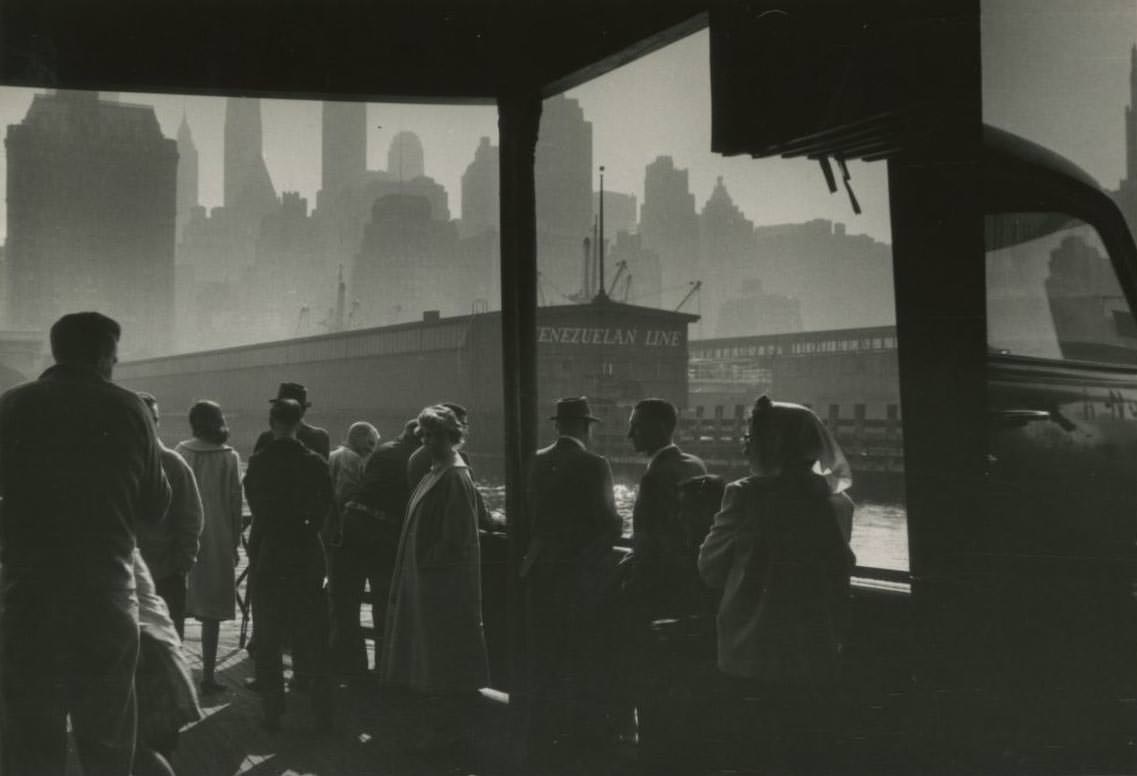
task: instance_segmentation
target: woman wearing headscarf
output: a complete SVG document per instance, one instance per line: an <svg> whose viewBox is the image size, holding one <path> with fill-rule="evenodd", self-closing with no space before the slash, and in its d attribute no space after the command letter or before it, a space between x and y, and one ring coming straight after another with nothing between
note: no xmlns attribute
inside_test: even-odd
<svg viewBox="0 0 1137 776"><path fill-rule="evenodd" d="M798 768L808 768L817 747L814 734L828 708L827 697L837 678L840 659L841 625L854 560L843 525L851 525L852 502L843 493L853 483L848 463L827 427L805 406L772 401L765 395L756 402L750 417L746 448L752 475L727 485L722 506L699 552L699 570L706 584L723 590L717 617L718 665L721 672L744 681L735 684L762 698L770 735L765 745Z"/></svg>
<svg viewBox="0 0 1137 776"><path fill-rule="evenodd" d="M431 468L413 490L401 532L389 600L380 675L385 683L411 689L423 702L424 717L418 749L461 743L461 720L477 697L477 691L488 684L488 666L482 616L477 493L467 466L457 451L464 438L465 427L452 410L443 406L430 406L418 416L419 437L431 456Z"/></svg>
<svg viewBox="0 0 1137 776"><path fill-rule="evenodd" d="M225 687L217 682L214 675L220 622L235 618L235 571L242 528L242 496L239 455L227 442L229 431L221 407L212 401L197 401L190 410L189 417L193 438L179 443L175 449L189 464L197 481L204 513L204 522L197 561L189 574L186 611L188 615L200 619L203 663L201 691L206 694L222 691Z"/></svg>

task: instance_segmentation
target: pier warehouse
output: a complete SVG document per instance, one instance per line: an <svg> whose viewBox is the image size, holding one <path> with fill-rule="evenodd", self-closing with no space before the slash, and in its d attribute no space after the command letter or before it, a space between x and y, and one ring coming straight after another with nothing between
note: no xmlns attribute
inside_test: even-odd
<svg viewBox="0 0 1137 776"><path fill-rule="evenodd" d="M189 433L183 414L196 399L211 399L222 405L231 428L231 442L246 456L267 422L268 401L282 380L306 384L312 404L308 420L327 429L335 442L356 419L375 423L386 439L396 435L404 422L429 402L453 401L470 408L471 433L468 448L481 475L496 476L500 473L504 434L500 311L445 318L429 310L416 322L122 363L116 367L116 381L128 388L153 392L164 410L163 434L168 443ZM625 304L602 299L586 304L540 307L537 311L537 360L539 403L543 413L557 397L587 394L608 436L622 436L627 413L638 398L657 395L685 408L688 394L688 325L699 318L695 315Z"/></svg>

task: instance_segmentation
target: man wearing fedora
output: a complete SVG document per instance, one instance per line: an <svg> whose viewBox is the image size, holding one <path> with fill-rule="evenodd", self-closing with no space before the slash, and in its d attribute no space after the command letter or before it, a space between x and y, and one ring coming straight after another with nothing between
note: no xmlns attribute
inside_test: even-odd
<svg viewBox="0 0 1137 776"><path fill-rule="evenodd" d="M301 420L295 436L304 446L320 455L326 462L329 458L331 448L329 434L325 429L310 425ZM277 396L268 402L275 403L281 400L291 399L298 402L302 409L302 415L312 405L307 399L307 391L305 386L297 383L289 382L282 382L279 386ZM253 452L258 452L274 438L271 430L266 430L258 437Z"/></svg>
<svg viewBox="0 0 1137 776"><path fill-rule="evenodd" d="M612 476L608 460L588 450L592 424L599 422L591 413L586 397L559 399L553 419L559 439L536 453L528 484L534 511L531 542L520 573L526 579L534 638L534 744L551 753L554 744L581 743L605 736L605 675L602 666L606 664L603 616L606 593L615 560L612 543L621 535L621 521L615 506Z"/></svg>

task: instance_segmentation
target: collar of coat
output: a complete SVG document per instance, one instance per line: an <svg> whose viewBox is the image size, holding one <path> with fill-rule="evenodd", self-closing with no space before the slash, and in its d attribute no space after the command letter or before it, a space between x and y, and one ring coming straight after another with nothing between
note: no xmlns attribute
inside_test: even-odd
<svg viewBox="0 0 1137 776"><path fill-rule="evenodd" d="M672 451L679 452L678 446L672 442L657 450L652 456L648 464L648 469L663 457L667 456Z"/></svg>
<svg viewBox="0 0 1137 776"><path fill-rule="evenodd" d="M181 442L177 446L196 452L210 452L230 450L234 448L226 444L219 444L195 438L192 438Z"/></svg>
<svg viewBox="0 0 1137 776"><path fill-rule="evenodd" d="M575 437L567 435L560 435L558 438L558 445L563 441L566 441L576 445L582 450L587 450L587 448L583 441Z"/></svg>

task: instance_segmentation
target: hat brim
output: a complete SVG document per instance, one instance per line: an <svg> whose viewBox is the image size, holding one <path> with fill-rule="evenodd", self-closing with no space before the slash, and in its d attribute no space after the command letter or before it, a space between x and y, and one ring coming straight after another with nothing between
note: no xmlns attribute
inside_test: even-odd
<svg viewBox="0 0 1137 776"><path fill-rule="evenodd" d="M290 397L278 397L269 398L268 403L273 404L279 401L290 400L297 401L302 407L307 408L312 406L310 402L301 402L295 399L290 399Z"/></svg>
<svg viewBox="0 0 1137 776"><path fill-rule="evenodd" d="M557 421L558 420L571 420L575 419L580 420L586 420L598 423L602 422L601 419L590 415L567 415L565 416L549 416L549 420Z"/></svg>

